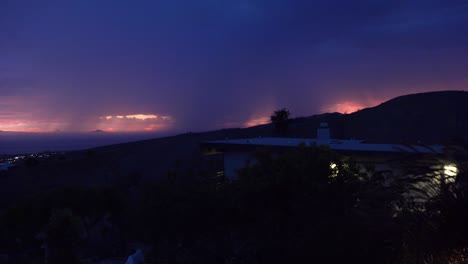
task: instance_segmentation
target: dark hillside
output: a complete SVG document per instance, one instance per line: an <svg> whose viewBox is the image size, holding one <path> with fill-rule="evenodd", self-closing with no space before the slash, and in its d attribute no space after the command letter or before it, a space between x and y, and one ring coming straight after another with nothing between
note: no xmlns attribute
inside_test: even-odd
<svg viewBox="0 0 468 264"><path fill-rule="evenodd" d="M445 91L441 92L436 92L416 94L401 96L388 101L378 106L362 110L342 117L343 127L343 134L347 136L381 142L410 142L437 143L446 143L456 140L467 140L468 132L468 92L460 91Z"/></svg>
<svg viewBox="0 0 468 264"><path fill-rule="evenodd" d="M418 142L432 144L443 144L468 140L468 92L462 91L442 91L407 95L398 97L374 107L364 109L351 114L331 113L293 119L291 123L289 137L316 137L316 129L322 121L330 124L332 138L345 139L353 138L382 143ZM256 128L245 129L255 131Z"/></svg>

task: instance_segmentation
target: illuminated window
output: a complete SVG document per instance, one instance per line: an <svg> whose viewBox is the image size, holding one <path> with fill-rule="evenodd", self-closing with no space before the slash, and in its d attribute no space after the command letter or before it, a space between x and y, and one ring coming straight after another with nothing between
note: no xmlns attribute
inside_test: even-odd
<svg viewBox="0 0 468 264"><path fill-rule="evenodd" d="M449 164L444 166L444 173L446 176L450 176L453 177L457 175L458 173L458 169L455 164Z"/></svg>
<svg viewBox="0 0 468 264"><path fill-rule="evenodd" d="M334 178L338 176L338 167L336 163L332 162L330 164L331 177Z"/></svg>
<svg viewBox="0 0 468 264"><path fill-rule="evenodd" d="M444 170L443 175L444 173L444 178L446 183L451 183L455 182L457 174L458 174L458 169L456 165L454 164L446 164L448 165L444 165L443 170Z"/></svg>

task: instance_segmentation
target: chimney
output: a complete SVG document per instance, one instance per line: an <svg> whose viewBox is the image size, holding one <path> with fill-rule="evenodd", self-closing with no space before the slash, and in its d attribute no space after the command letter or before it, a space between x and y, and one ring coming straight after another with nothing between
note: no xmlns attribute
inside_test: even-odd
<svg viewBox="0 0 468 264"><path fill-rule="evenodd" d="M320 127L317 130L317 139L322 140L326 140L330 139L330 130L328 126L328 123L320 123Z"/></svg>

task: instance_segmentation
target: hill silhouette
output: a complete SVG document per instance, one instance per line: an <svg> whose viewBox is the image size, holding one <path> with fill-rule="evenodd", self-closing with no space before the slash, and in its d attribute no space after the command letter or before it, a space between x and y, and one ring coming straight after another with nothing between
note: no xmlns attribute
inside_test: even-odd
<svg viewBox="0 0 468 264"><path fill-rule="evenodd" d="M376 141L397 142L410 142L437 143L443 144L459 140L467 140L468 130L468 92L462 91L442 91L407 95L398 97L385 102L378 106L365 109L342 117L343 135L350 137L358 137L364 139Z"/></svg>
<svg viewBox="0 0 468 264"><path fill-rule="evenodd" d="M347 139L352 138L365 140L369 142L384 143L411 143L444 144L467 142L468 138L468 91L440 91L399 96L374 107L367 108L350 114L330 113L293 119L288 137L316 137L316 129L321 122L328 122L331 129L331 137L339 139ZM265 126L247 128L246 131L250 131L252 135L273 136L271 127Z"/></svg>

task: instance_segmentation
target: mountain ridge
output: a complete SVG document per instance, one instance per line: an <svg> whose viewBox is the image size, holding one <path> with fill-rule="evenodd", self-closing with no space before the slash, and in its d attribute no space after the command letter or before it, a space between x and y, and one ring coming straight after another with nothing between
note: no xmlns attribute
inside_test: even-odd
<svg viewBox="0 0 468 264"><path fill-rule="evenodd" d="M417 142L447 144L457 140L466 141L468 138L468 92L462 91L441 91L404 95L391 99L375 107L362 110L343 117L344 129L343 134L349 137L359 137L363 139L380 141L397 142Z"/></svg>

